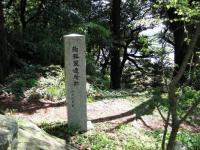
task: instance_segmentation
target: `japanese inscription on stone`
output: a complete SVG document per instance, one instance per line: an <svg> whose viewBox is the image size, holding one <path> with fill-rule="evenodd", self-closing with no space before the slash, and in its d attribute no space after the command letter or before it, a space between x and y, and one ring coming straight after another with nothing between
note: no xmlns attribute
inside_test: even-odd
<svg viewBox="0 0 200 150"><path fill-rule="evenodd" d="M83 131L87 131L87 123L86 102L86 70L85 49L85 38L83 35L71 34L73 35L68 35L64 36L65 52L65 69L66 83L67 103L68 122L69 126L77 127L78 128Z"/></svg>

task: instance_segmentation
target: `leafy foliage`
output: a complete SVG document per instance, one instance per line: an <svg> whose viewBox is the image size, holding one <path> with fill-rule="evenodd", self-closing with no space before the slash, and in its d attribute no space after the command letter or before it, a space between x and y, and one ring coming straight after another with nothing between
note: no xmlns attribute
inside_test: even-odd
<svg viewBox="0 0 200 150"><path fill-rule="evenodd" d="M192 133L187 131L181 130L178 133L177 137L177 141L178 141L185 145L191 150L198 150L200 145L199 140L200 142L200 137L199 133ZM145 133L149 135L152 136L158 140L158 142L161 142L163 131L159 130L156 130L152 132L147 132ZM167 138L169 138L169 131L167 134Z"/></svg>

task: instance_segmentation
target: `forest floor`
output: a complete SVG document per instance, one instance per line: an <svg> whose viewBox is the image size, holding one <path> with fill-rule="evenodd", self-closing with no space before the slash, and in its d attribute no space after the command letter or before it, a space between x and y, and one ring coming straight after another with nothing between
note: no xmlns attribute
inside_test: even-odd
<svg viewBox="0 0 200 150"><path fill-rule="evenodd" d="M152 130L153 129L162 128L163 125L162 120L156 110L155 112L153 108L148 107L149 102L147 101L142 102L136 99L134 104L129 101L129 100L121 98L114 98L112 99L106 99L92 103L88 103L87 110L88 120L95 124L97 123L106 122L112 124L114 129L116 125L117 126L134 121L141 127L145 127ZM48 123L66 121L67 119L67 107L64 101L59 103L48 101L38 101L33 103L26 101L12 101L9 97L5 98L6 97L0 97L1 106L11 109L5 114L17 117L24 117L29 119L35 123L39 124L44 123ZM20 111L11 111L16 109Z"/></svg>
<svg viewBox="0 0 200 150"><path fill-rule="evenodd" d="M66 135L60 137L65 139L65 140L81 150L99 149L118 149L126 149L140 150L155 149L159 149L159 143L161 140L161 135L163 127L163 121L159 113L155 107L153 107L151 98L149 99L143 96L131 96L124 98L118 98L102 99L104 100L88 103L87 108L88 120L90 120L94 128L86 133L82 134L78 134L74 133L70 135L66 136ZM1 97L0 100L1 106L5 106L10 107L10 110L18 110L20 111L9 111L5 114L12 116L16 118L23 117L27 118L37 124L43 126L44 130L46 128L48 133L50 124L50 134L52 130L56 130L61 128L61 131L53 131L53 135L61 134L58 132L62 132L62 125L66 123L67 117L67 108L65 102L53 102L46 100L34 102L29 102L25 100L19 101L17 102L5 97ZM183 123L181 129L185 131L192 133L200 133L200 126L194 125L190 125ZM91 146L95 140L99 140L103 138L104 140L100 146L96 143L96 146ZM58 127L54 126L58 122ZM127 140L131 140L127 143L126 142ZM105 147L106 144L109 147ZM90 139L92 137L95 139Z"/></svg>
<svg viewBox="0 0 200 150"><path fill-rule="evenodd" d="M162 129L164 125L163 121L159 113L153 105L151 105L151 100L141 96L136 97L117 98L107 99L103 99L103 100L91 103L88 103L87 108L87 113L88 121L91 121L94 125L100 123L104 123L113 124L110 126L105 130L111 130L116 128L122 125L132 122L133 126L142 128L150 130ZM1 106L6 107L9 111L6 112L6 114L17 118L20 117L24 117L32 121L37 124L57 122L63 122L67 120L67 106L65 101L58 102L54 102L46 100L42 100L34 102L30 102L26 100L16 101L12 101L12 97L8 97L0 96L0 100ZM190 125L186 123L182 124L182 128L186 129L193 132L200 132L200 126L194 125Z"/></svg>
<svg viewBox="0 0 200 150"><path fill-rule="evenodd" d="M94 90L92 87L88 88L88 97L87 112L88 120L91 121L94 128L85 133L80 133L68 128L66 123L67 117L67 109L65 100L65 96L63 80L63 71L58 67L43 68L39 67L29 67L28 70L23 70L22 72L18 72L8 78L4 85L0 85L3 92L0 93L0 112L10 115L16 118L21 117L28 118L49 133L64 139L81 150L91 150L89 149L99 150L103 149L108 150L122 149L123 150L158 150L161 142L163 129L163 121L155 104L155 97L147 92L139 93L134 93L128 90L111 91L105 90ZM182 125L179 133L177 139L192 149L197 150L200 145L200 125L192 123L193 124L185 123ZM165 115L165 110L161 112Z"/></svg>

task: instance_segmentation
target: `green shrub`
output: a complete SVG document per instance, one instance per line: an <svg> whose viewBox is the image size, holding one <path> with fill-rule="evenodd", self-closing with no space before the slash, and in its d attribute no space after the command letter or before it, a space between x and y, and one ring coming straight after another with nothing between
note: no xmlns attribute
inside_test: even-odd
<svg viewBox="0 0 200 150"><path fill-rule="evenodd" d="M193 133L181 131L179 133L178 131L177 140L182 142L184 144L191 150L199 150L200 146L200 134L198 133Z"/></svg>
<svg viewBox="0 0 200 150"><path fill-rule="evenodd" d="M188 131L184 131L182 130L178 132L177 137L177 141L181 142L182 143L186 146L191 150L199 150L200 144L200 134L198 133L193 133ZM156 130L152 132L148 132L146 133L150 136L153 136L156 140L157 138L157 142L160 143L161 143L162 138L163 134L163 131L161 130ZM166 138L167 136L167 140L169 137L169 133L168 131Z"/></svg>
<svg viewBox="0 0 200 150"><path fill-rule="evenodd" d="M37 90L36 91L42 95L43 95L43 97L53 101L63 100L61 99L65 98L65 93L66 95L65 89L64 72L64 70L59 66L52 65L46 68L47 70L46 76L42 78L38 81L38 86L39 86Z"/></svg>
<svg viewBox="0 0 200 150"><path fill-rule="evenodd" d="M65 96L65 85L61 84L62 85L56 86L52 85L52 86L47 87L47 95L48 99L52 99L51 100L56 98L57 99L63 99L61 98Z"/></svg>
<svg viewBox="0 0 200 150"><path fill-rule="evenodd" d="M26 87L26 80L21 79L17 79L16 82L15 80L11 88L11 92L15 95L16 95L17 99L22 96L24 96L24 91Z"/></svg>
<svg viewBox="0 0 200 150"><path fill-rule="evenodd" d="M26 87L29 88L37 86L37 80L35 79L28 79L26 82Z"/></svg>

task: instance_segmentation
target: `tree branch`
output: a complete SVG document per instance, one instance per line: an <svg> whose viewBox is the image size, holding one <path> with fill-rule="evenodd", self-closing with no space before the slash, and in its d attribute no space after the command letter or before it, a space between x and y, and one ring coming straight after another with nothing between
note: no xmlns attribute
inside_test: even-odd
<svg viewBox="0 0 200 150"><path fill-rule="evenodd" d="M167 118L166 120L159 107L160 106L156 106L157 109L161 117L165 123L166 125L167 122Z"/></svg>
<svg viewBox="0 0 200 150"><path fill-rule="evenodd" d="M129 57L127 57L127 61L128 60L134 64L137 69L143 71L144 72L143 68L139 67L135 60Z"/></svg>

